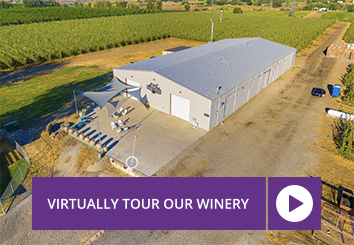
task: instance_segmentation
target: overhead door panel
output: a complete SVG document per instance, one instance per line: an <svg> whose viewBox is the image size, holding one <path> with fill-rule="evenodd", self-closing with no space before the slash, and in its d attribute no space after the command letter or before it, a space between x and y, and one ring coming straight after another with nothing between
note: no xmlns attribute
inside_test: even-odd
<svg viewBox="0 0 354 245"><path fill-rule="evenodd" d="M249 99L251 99L253 97L259 92L261 84L259 83L261 83L261 79L260 75L255 77L254 77L250 84L250 94Z"/></svg>
<svg viewBox="0 0 354 245"><path fill-rule="evenodd" d="M240 84L238 87L236 99L236 109L240 108L240 107L248 101L249 84L248 82L247 84L242 86Z"/></svg>
<svg viewBox="0 0 354 245"><path fill-rule="evenodd" d="M234 112L235 95L237 93L235 92L233 93L232 93L225 98L225 113L224 118L228 117L228 116Z"/></svg>
<svg viewBox="0 0 354 245"><path fill-rule="evenodd" d="M263 88L267 86L268 85L269 77L270 70L269 70L265 72L263 78Z"/></svg>
<svg viewBox="0 0 354 245"><path fill-rule="evenodd" d="M141 90L140 83L127 79L127 84L130 85L138 87L138 88L131 89L127 89L127 96L131 96L133 100L134 99L140 101L141 101Z"/></svg>
<svg viewBox="0 0 354 245"><path fill-rule="evenodd" d="M189 121L190 107L190 100L184 98L171 94L171 115L178 117L187 121Z"/></svg>

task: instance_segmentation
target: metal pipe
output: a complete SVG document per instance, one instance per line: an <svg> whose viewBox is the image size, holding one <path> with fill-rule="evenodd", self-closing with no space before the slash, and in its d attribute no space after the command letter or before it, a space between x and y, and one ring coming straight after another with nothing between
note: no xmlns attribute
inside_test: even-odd
<svg viewBox="0 0 354 245"><path fill-rule="evenodd" d="M97 128L98 132L99 142L101 144L101 148L102 147L100 135L99 124L99 122L97 122Z"/></svg>
<svg viewBox="0 0 354 245"><path fill-rule="evenodd" d="M76 99L75 90L73 90L74 97L76 112L78 118L78 111Z"/></svg>

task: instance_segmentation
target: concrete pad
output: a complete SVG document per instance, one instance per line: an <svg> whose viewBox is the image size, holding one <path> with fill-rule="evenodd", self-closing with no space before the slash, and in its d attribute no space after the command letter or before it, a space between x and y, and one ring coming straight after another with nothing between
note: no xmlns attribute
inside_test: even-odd
<svg viewBox="0 0 354 245"><path fill-rule="evenodd" d="M113 117L108 117L108 111L105 107L101 110L97 107L89 111L86 115L87 124L78 131L98 142L99 142L97 130L97 121L99 124L99 129L101 133L101 142L108 147L108 155L124 163L128 157L133 155L134 134L138 135L137 136L134 155L138 160L137 170L149 176L153 174L163 166L184 150L207 132L206 130L200 128L194 129L190 123L178 118L159 111L152 108L148 109L141 103L130 98L122 107L128 110L127 114L116 119ZM125 124L123 127L129 130L119 133L112 129L111 122L117 123L121 119ZM118 100L125 97L116 97L115 100Z"/></svg>

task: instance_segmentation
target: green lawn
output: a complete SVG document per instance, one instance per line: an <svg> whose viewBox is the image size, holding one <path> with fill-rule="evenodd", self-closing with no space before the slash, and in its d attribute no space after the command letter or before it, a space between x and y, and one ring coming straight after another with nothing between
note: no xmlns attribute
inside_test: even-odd
<svg viewBox="0 0 354 245"><path fill-rule="evenodd" d="M1 196L3 192L4 192L12 178L14 177L15 184L16 183L20 183L22 179L20 172L16 173L19 167L21 168L22 174L25 174L28 168L28 163L23 159L21 159L14 163L10 165L9 166L6 160L6 156L7 152L2 152L0 155L1 155L0 170L0 196Z"/></svg>
<svg viewBox="0 0 354 245"><path fill-rule="evenodd" d="M109 82L112 78L111 69L107 70L95 66L87 67L73 67L57 69L49 74L37 77L31 78L27 80L16 82L16 84L4 85L0 87L0 105L1 103L0 119L2 124L17 120L21 128L51 115L68 102L73 100L73 90L91 90Z"/></svg>
<svg viewBox="0 0 354 245"><path fill-rule="evenodd" d="M331 11L321 16L321 19L336 19L341 22L353 22L354 20L354 12L350 12L336 11Z"/></svg>

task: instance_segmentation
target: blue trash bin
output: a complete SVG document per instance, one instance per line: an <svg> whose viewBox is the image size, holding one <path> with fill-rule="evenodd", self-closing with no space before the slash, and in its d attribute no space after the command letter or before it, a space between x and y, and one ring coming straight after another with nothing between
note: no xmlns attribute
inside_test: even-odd
<svg viewBox="0 0 354 245"><path fill-rule="evenodd" d="M334 97L338 97L340 92L341 86L342 85L336 84L333 89L332 96Z"/></svg>

